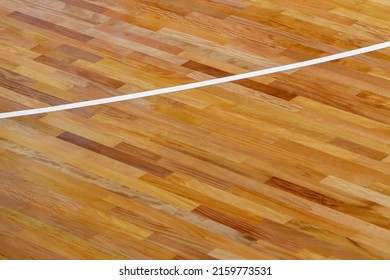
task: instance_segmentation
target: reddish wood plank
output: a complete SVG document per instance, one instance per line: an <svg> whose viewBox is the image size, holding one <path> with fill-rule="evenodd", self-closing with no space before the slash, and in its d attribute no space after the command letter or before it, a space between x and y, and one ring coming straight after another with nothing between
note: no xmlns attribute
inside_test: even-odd
<svg viewBox="0 0 390 280"><path fill-rule="evenodd" d="M276 97L286 100L290 100L298 95L288 91L284 90L273 87L259 82L248 79L241 80L235 81L233 83L252 89L263 92ZM193 61L188 61L182 65L182 66L216 77L223 77L232 75L231 73L212 67Z"/></svg>
<svg viewBox="0 0 390 280"><path fill-rule="evenodd" d="M172 171L153 163L148 162L142 159L135 156L124 153L120 151L103 145L93 141L74 134L68 132L64 132L64 133L58 136L58 138L90 150L127 164L146 171L158 176L163 177L170 175Z"/></svg>
<svg viewBox="0 0 390 280"><path fill-rule="evenodd" d="M67 102L59 98L54 96L56 94L50 95L34 89L30 87L35 82L30 79L15 73L13 73L4 69L0 70L0 86L9 90L14 91L23 95L33 98L51 105L59 105Z"/></svg>
<svg viewBox="0 0 390 280"><path fill-rule="evenodd" d="M338 137L329 142L329 143L336 146L368 157L377 160L381 160L387 157L388 155L382 152L373 149L368 147L366 147L345 139Z"/></svg>
<svg viewBox="0 0 390 280"><path fill-rule="evenodd" d="M40 19L15 11L8 15L10 17L41 28L58 33L62 35L82 42L86 42L94 38L90 36L58 25L44 20Z"/></svg>
<svg viewBox="0 0 390 280"><path fill-rule="evenodd" d="M310 200L315 202L332 208L336 208L342 205L343 203L342 202L332 198L326 196L317 192L310 190L306 188L284 180L276 177L272 177L272 178L265 182L265 183L269 185L286 191L292 193Z"/></svg>

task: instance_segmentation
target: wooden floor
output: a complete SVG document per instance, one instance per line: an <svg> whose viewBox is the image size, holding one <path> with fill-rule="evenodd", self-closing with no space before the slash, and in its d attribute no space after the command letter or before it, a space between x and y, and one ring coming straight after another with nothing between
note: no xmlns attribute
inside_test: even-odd
<svg viewBox="0 0 390 280"><path fill-rule="evenodd" d="M68 111L0 120L0 259L390 259L390 49L292 71L177 93ZM355 0L198 0L0 0L0 111L5 112L88 100L194 82L296 62L354 49L390 40L390 2L386 0L359 1Z"/></svg>

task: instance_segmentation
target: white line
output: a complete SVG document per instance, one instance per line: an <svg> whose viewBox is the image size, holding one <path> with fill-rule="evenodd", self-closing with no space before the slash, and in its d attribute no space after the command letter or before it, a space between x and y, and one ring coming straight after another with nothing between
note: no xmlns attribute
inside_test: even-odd
<svg viewBox="0 0 390 280"><path fill-rule="evenodd" d="M91 106L100 105L127 100L158 95L192 89L219 84L229 82L265 75L285 71L291 70L323 63L354 56L390 47L390 41L349 51L296 63L289 64L251 72L203 81L182 85L146 91L118 96L86 101L40 108L23 110L10 112L0 113L0 119L46 113L79 108Z"/></svg>

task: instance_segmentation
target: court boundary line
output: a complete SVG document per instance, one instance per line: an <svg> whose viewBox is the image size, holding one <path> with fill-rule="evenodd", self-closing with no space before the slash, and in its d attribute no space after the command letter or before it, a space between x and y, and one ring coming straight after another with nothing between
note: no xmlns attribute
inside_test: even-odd
<svg viewBox="0 0 390 280"><path fill-rule="evenodd" d="M133 93L110 97L98 99L44 107L0 113L0 119L11 118L15 117L33 115L68 110L100 105L153 96L188 90L235 81L255 77L302 68L354 56L379 50L390 47L390 41L356 49L318 58L308 60L285 65L278 66L260 70L218 78L181 85Z"/></svg>

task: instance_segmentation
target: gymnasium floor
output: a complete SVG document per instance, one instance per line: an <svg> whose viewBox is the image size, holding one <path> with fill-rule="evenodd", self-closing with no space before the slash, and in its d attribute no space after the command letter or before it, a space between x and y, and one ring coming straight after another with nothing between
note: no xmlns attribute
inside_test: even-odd
<svg viewBox="0 0 390 280"><path fill-rule="evenodd" d="M390 48L303 68L201 88L103 105L37 115L0 119L0 259L390 259ZM298 62L390 41L390 2L386 0L359 1L355 0L208 0L0 0L0 113L65 104L185 84Z"/></svg>

